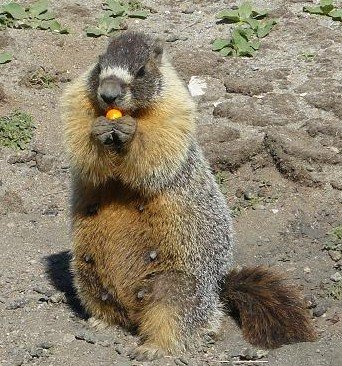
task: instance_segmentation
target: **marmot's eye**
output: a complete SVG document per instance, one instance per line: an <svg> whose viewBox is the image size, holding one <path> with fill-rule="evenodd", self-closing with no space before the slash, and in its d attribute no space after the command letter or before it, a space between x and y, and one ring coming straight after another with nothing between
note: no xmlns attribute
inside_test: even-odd
<svg viewBox="0 0 342 366"><path fill-rule="evenodd" d="M136 75L138 77L143 77L145 74L145 68L143 65L138 71Z"/></svg>

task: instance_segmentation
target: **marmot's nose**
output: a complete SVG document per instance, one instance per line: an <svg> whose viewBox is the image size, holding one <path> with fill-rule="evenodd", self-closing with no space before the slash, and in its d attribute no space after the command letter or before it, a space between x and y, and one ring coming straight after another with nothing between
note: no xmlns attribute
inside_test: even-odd
<svg viewBox="0 0 342 366"><path fill-rule="evenodd" d="M101 93L100 95L102 99L103 99L105 103L110 104L114 102L117 97L118 97L119 93L113 92L109 92L104 93Z"/></svg>

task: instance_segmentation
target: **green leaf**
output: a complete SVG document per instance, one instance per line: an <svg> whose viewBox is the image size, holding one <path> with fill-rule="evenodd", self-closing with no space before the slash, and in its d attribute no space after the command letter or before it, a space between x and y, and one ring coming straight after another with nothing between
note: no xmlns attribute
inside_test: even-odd
<svg viewBox="0 0 342 366"><path fill-rule="evenodd" d="M38 27L39 25L39 29L44 30L45 30L49 29L51 25L51 21L44 21L46 20L39 22Z"/></svg>
<svg viewBox="0 0 342 366"><path fill-rule="evenodd" d="M124 8L120 3L119 1L113 0L107 0L106 3L108 9L112 11L112 15L117 16L123 15L125 13L125 9Z"/></svg>
<svg viewBox="0 0 342 366"><path fill-rule="evenodd" d="M253 30L254 29L248 28L238 28L239 33L245 38L248 40L249 40L254 37L255 33Z"/></svg>
<svg viewBox="0 0 342 366"><path fill-rule="evenodd" d="M44 12L46 13L42 13L35 16L35 18L39 19L40 20L51 20L55 18L56 17L52 14L54 13L48 12Z"/></svg>
<svg viewBox="0 0 342 366"><path fill-rule="evenodd" d="M219 51L220 55L224 56L225 57L232 54L233 53L233 49L230 47L226 47L224 48Z"/></svg>
<svg viewBox="0 0 342 366"><path fill-rule="evenodd" d="M247 22L251 27L254 31L256 31L259 25L259 23L256 19L250 18L249 18L246 20Z"/></svg>
<svg viewBox="0 0 342 366"><path fill-rule="evenodd" d="M261 19L267 16L268 14L269 13L265 10L259 11L254 11L253 9L252 14L252 18L257 19Z"/></svg>
<svg viewBox="0 0 342 366"><path fill-rule="evenodd" d="M217 39L213 42L212 46L212 50L214 51L218 51L224 48L225 47L226 47L231 43L228 40L224 39Z"/></svg>
<svg viewBox="0 0 342 366"><path fill-rule="evenodd" d="M136 11L129 11L128 13L128 17L132 18L136 18L145 19L147 18L148 14L146 11L142 11L138 10Z"/></svg>
<svg viewBox="0 0 342 366"><path fill-rule="evenodd" d="M85 31L87 35L87 36L92 37L101 37L99 36L106 34L103 31L96 27L87 27L86 29L85 27Z"/></svg>
<svg viewBox="0 0 342 366"><path fill-rule="evenodd" d="M23 7L16 3L13 2L2 6L2 12L10 14L13 19L17 19L19 20L25 18L27 15L25 10Z"/></svg>
<svg viewBox="0 0 342 366"><path fill-rule="evenodd" d="M107 24L107 32L110 33L114 31L122 29L122 18L109 18L109 20Z"/></svg>
<svg viewBox="0 0 342 366"><path fill-rule="evenodd" d="M306 12L307 12L311 14L316 14L323 15L324 13L320 6L316 6L312 7L305 6L304 8L303 6L303 11Z"/></svg>
<svg viewBox="0 0 342 366"><path fill-rule="evenodd" d="M335 20L339 20L342 21L342 9L336 9L332 10L332 11L327 14Z"/></svg>
<svg viewBox="0 0 342 366"><path fill-rule="evenodd" d="M238 12L239 15L241 19L247 20L251 15L252 13L252 8L250 4L251 3L245 2L239 7Z"/></svg>
<svg viewBox="0 0 342 366"><path fill-rule="evenodd" d="M41 14L47 12L48 8L48 1L46 0L39 0L31 5L29 8L29 13L34 17L36 17Z"/></svg>
<svg viewBox="0 0 342 366"><path fill-rule="evenodd" d="M258 38L262 38L269 34L273 27L276 23L276 21L274 20L270 20L268 21L267 21L262 25L259 26L257 30L257 34Z"/></svg>
<svg viewBox="0 0 342 366"><path fill-rule="evenodd" d="M239 22L240 20L239 14L238 10L224 10L222 11L216 15L216 18L230 21L231 22Z"/></svg>
<svg viewBox="0 0 342 366"><path fill-rule="evenodd" d="M12 55L8 52L2 52L4 53L0 53L0 64L4 64L9 62L12 61Z"/></svg>
<svg viewBox="0 0 342 366"><path fill-rule="evenodd" d="M320 6L322 7L332 5L333 1L334 0L320 0Z"/></svg>
<svg viewBox="0 0 342 366"><path fill-rule="evenodd" d="M332 5L327 5L325 6L321 6L322 12L323 10L324 15L328 15L328 13L332 11L334 8L334 6Z"/></svg>
<svg viewBox="0 0 342 366"><path fill-rule="evenodd" d="M57 21L56 20L52 20L51 22L50 20L50 24L49 28L52 32L62 34L66 34L70 32L65 28L62 28L61 24Z"/></svg>
<svg viewBox="0 0 342 366"><path fill-rule="evenodd" d="M252 40L251 42L250 40L250 45L254 50L258 50L260 47L260 41L258 40Z"/></svg>

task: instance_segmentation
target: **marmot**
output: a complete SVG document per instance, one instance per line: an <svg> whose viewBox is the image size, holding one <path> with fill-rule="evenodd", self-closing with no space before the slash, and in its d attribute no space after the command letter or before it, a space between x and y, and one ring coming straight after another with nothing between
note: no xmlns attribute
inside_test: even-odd
<svg viewBox="0 0 342 366"><path fill-rule="evenodd" d="M241 326L246 339L255 345L273 348L285 343L314 340L315 334L304 304L295 290L285 283L281 275L262 267L233 270L232 248L233 244L232 222L228 208L195 137L195 107L187 89L170 63L161 42L141 33L126 32L111 40L106 51L88 71L69 86L63 96L62 105L67 147L70 155L72 174L73 262L76 288L83 305L92 317L107 324L117 324L137 330L143 343L131 354L138 360L151 359L183 350L204 330L218 331L225 306L238 311ZM112 106L124 112L124 117L110 121L104 117L106 110Z"/></svg>

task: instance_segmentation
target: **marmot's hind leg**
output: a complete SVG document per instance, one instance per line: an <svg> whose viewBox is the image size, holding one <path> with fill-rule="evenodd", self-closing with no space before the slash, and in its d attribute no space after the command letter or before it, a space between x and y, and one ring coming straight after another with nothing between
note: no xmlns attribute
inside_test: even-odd
<svg viewBox="0 0 342 366"><path fill-rule="evenodd" d="M141 311L137 313L137 320L139 333L141 337L142 344L133 351L131 356L139 361L156 359L166 354L170 354L185 350L188 337L194 333L200 333L202 327L206 325L211 313L204 304L207 301L199 295L198 286L194 277L179 271L169 271L156 275L152 280L148 280L139 291L140 295L143 296ZM199 310L202 314L197 314Z"/></svg>

